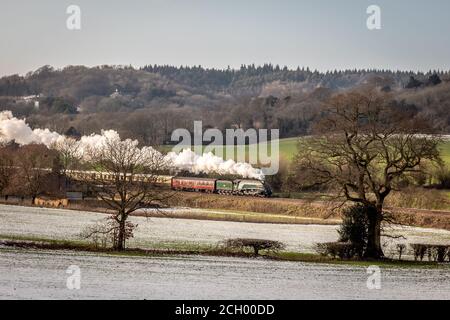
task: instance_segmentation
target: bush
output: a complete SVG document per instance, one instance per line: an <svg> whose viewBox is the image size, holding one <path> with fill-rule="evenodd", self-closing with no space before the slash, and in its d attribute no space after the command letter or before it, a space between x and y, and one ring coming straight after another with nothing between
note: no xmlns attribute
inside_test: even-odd
<svg viewBox="0 0 450 320"><path fill-rule="evenodd" d="M450 169L446 167L440 167L435 174L435 177L437 181L439 187L445 189L450 189Z"/></svg>
<svg viewBox="0 0 450 320"><path fill-rule="evenodd" d="M399 260L401 260L403 254L406 249L406 245L404 244L397 244L397 246L396 246L399 257Z"/></svg>
<svg viewBox="0 0 450 320"><path fill-rule="evenodd" d="M413 251L415 261L419 260L422 261L427 251L427 249L426 245L418 244L412 244L410 245Z"/></svg>
<svg viewBox="0 0 450 320"><path fill-rule="evenodd" d="M323 256L330 256L334 258L347 259L351 259L358 256L360 258L364 256L364 252L367 246L368 238L368 210L372 209L359 204L344 209L342 213L342 218L343 222L338 231L339 235L339 242L321 243L316 245L316 251Z"/></svg>
<svg viewBox="0 0 450 320"><path fill-rule="evenodd" d="M429 174L426 173L424 168L423 171L416 172L412 173L410 173L399 178L397 182L396 183L396 188L401 189L412 187L422 186L426 185L429 178Z"/></svg>
<svg viewBox="0 0 450 320"><path fill-rule="evenodd" d="M411 244L413 251L414 255L414 259L422 261L427 254L429 261L441 262L445 262L446 256L450 262L450 246L444 245L437 245L417 244Z"/></svg>
<svg viewBox="0 0 450 320"><path fill-rule="evenodd" d="M354 205L354 206L344 209L342 214L343 216L343 222L338 232L340 237L339 242L344 243L352 243L356 255L362 257L367 246L368 236L368 210L371 209L361 205Z"/></svg>
<svg viewBox="0 0 450 320"><path fill-rule="evenodd" d="M347 259L351 259L358 255L360 249L355 247L355 245L350 242L333 242L329 243L322 243L316 244L316 252L323 256L329 256L333 258Z"/></svg>
<svg viewBox="0 0 450 320"><path fill-rule="evenodd" d="M450 248L449 246L440 245L436 245L431 248L432 252L433 260L439 262L444 262L447 255L448 251Z"/></svg>
<svg viewBox="0 0 450 320"><path fill-rule="evenodd" d="M277 241L258 239L243 239L237 238L239 239L230 239L225 241L224 244L226 248L237 249L243 250L246 248L251 248L253 251L255 256L258 256L260 251L263 250L276 251L283 250L286 246L282 243Z"/></svg>
<svg viewBox="0 0 450 320"><path fill-rule="evenodd" d="M81 232L80 237L83 239L90 240L95 247L98 248L100 247L104 249L108 248L110 246L114 248L117 244L118 240L119 228L119 224L111 217L109 217L104 220L96 223L96 224L87 227ZM134 237L133 232L136 228L138 226L128 221L127 220L125 227L125 241Z"/></svg>
<svg viewBox="0 0 450 320"><path fill-rule="evenodd" d="M270 185L274 192L284 192L289 191L289 187L287 182L289 173L289 163L286 159L281 157L280 159L278 172L274 175L268 175L266 178L266 184L267 182L269 186Z"/></svg>

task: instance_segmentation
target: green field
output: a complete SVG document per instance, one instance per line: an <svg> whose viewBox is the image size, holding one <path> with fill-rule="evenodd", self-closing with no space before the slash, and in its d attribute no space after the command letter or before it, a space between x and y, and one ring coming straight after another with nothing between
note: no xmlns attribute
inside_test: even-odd
<svg viewBox="0 0 450 320"><path fill-rule="evenodd" d="M295 155L297 151L297 145L299 138L287 138L289 139L284 139L280 140L280 155L286 159L287 160L292 160L292 159ZM450 164L450 140L448 140L443 143L441 147L441 152L442 158L449 166Z"/></svg>
<svg viewBox="0 0 450 320"><path fill-rule="evenodd" d="M279 145L280 157L285 159L291 161L295 155L297 151L297 145L300 138L288 138L284 139L281 139ZM229 158L236 159L236 155L237 149L242 147L236 146L234 148L234 155L228 155L225 147L217 146L216 150L223 153L224 158L231 159ZM173 146L160 146L159 150L165 153L170 152ZM250 147L248 145L243 147L245 149L245 153L248 155ZM270 142L268 148L270 153ZM207 149L203 146L203 150ZM213 152L216 154L218 152Z"/></svg>
<svg viewBox="0 0 450 320"><path fill-rule="evenodd" d="M441 149L441 152L443 160L449 165L450 165L450 141L446 141L443 145Z"/></svg>
<svg viewBox="0 0 450 320"><path fill-rule="evenodd" d="M281 139L279 147L280 151L280 158L290 162L296 154L297 150L297 146L299 138L289 138L285 139ZM448 140L442 144L441 151L442 157L445 162L450 165L450 141ZM168 152L171 150L171 146L164 146L160 149L164 152ZM223 150L224 158L231 158L236 159L235 155L228 156L226 153L226 150ZM246 154L248 154L249 146L245 146ZM235 147L234 150L235 154L237 147ZM220 150L221 148L217 149Z"/></svg>

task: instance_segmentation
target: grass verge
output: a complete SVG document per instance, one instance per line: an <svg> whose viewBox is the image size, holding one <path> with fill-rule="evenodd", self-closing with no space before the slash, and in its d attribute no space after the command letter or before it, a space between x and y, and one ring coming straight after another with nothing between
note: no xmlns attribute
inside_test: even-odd
<svg viewBox="0 0 450 320"><path fill-rule="evenodd" d="M443 268L450 269L450 264L442 264L436 262L422 261L398 260L385 259L383 260L341 260L323 256L316 254L292 252L280 252L268 257L268 258L285 261L294 261L308 263L318 263L340 265L346 265L360 267L378 266L388 268Z"/></svg>
<svg viewBox="0 0 450 320"><path fill-rule="evenodd" d="M148 249L136 248L130 248L124 251L115 251L111 249L100 248L86 242L69 240L61 240L30 237L4 236L0 235L0 251L1 247L11 249L48 250L62 251L62 250L103 254L115 256L142 257L161 257L187 255L226 257L251 258L255 258L252 252L248 251L236 251L218 246L196 245L185 243L167 247L156 245L155 248ZM417 261L393 260L386 259L373 261L349 260L340 260L322 256L317 254L281 251L283 252L265 252L256 258L269 259L276 261L285 261L307 263L314 263L338 265L345 265L359 267L366 267L375 265L380 267L391 268L441 268L450 269L450 264L442 264L427 261L421 262Z"/></svg>

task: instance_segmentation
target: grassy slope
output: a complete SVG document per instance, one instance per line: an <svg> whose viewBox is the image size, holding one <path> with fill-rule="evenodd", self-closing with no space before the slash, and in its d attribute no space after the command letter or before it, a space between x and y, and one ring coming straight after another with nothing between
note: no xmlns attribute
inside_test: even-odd
<svg viewBox="0 0 450 320"><path fill-rule="evenodd" d="M285 158L283 159L290 160L296 155L297 149L298 138L287 138L289 139L284 139L280 140L280 155ZM450 165L450 141L445 141L447 142L444 142L441 148L441 152L443 160L449 165Z"/></svg>
<svg viewBox="0 0 450 320"><path fill-rule="evenodd" d="M279 147L280 151L280 157L286 160L291 161L295 155L297 151L297 146L299 138L287 138L285 139L281 139ZM450 141L446 141L441 148L442 156L446 163L450 165ZM159 149L164 152L169 152L172 148L169 146L163 146ZM228 158L225 150L223 150L224 156ZM247 154L249 148L247 145L245 148Z"/></svg>

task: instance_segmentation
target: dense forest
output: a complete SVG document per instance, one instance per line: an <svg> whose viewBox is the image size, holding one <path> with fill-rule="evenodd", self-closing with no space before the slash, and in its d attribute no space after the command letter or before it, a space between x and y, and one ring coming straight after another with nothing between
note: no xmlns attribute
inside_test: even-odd
<svg viewBox="0 0 450 320"><path fill-rule="evenodd" d="M70 66L60 70L45 66L24 76L14 75L0 78L0 110L10 110L18 117L26 117L33 127L45 127L58 132L83 135L98 132L102 129L115 129L124 136L138 139L145 144L169 144L171 132L176 128L192 128L194 120L203 120L205 128L212 127L223 130L227 128L278 128L282 138L308 134L312 125L320 115L321 106L335 93L372 87L391 95L397 105L415 116L427 118L439 132L450 133L450 73L441 71L422 73L381 70L356 70L334 71L323 73L305 68L292 69L266 64L262 66L244 65L239 69L206 69L200 66L190 67L180 67L151 65L138 69L127 66L103 66L91 68L80 66Z"/></svg>

